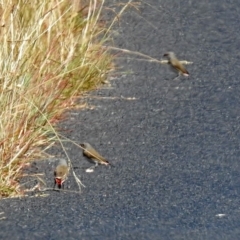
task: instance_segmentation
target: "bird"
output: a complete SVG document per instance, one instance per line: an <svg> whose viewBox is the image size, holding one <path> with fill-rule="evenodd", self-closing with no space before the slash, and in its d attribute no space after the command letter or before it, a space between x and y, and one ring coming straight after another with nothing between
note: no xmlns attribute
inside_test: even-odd
<svg viewBox="0 0 240 240"><path fill-rule="evenodd" d="M54 190L56 185L57 185L59 189L64 188L64 185L63 184L67 178L69 171L69 167L66 160L65 159L61 159L58 164L54 172Z"/></svg>
<svg viewBox="0 0 240 240"><path fill-rule="evenodd" d="M187 70L183 65L176 57L174 53L175 52L168 52L163 55L163 56L168 58L168 64L170 64L174 69L178 71L178 73L183 75L185 76L189 76L189 72Z"/></svg>
<svg viewBox="0 0 240 240"><path fill-rule="evenodd" d="M98 164L106 165L110 165L109 161L108 161L95 150L89 143L85 142L83 143L80 144L80 145L83 150L83 155L92 160L95 164L96 165L90 168L91 169L92 169L98 166Z"/></svg>

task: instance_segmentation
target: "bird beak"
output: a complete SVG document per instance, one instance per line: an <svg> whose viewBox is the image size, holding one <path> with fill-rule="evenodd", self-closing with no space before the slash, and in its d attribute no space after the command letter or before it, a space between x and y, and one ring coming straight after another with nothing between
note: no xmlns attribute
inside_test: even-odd
<svg viewBox="0 0 240 240"><path fill-rule="evenodd" d="M170 54L166 53L163 55L165 57L169 55Z"/></svg>

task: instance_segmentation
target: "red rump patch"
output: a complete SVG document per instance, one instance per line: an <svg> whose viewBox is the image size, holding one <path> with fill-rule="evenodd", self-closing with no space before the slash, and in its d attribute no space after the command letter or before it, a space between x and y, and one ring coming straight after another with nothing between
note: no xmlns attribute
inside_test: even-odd
<svg viewBox="0 0 240 240"><path fill-rule="evenodd" d="M58 178L55 178L55 184L57 184L59 188L61 188L62 182L62 180Z"/></svg>

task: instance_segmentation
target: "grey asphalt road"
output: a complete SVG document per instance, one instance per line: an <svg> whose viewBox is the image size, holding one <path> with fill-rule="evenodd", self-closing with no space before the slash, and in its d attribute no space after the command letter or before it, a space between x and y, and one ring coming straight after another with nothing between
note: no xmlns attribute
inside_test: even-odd
<svg viewBox="0 0 240 240"><path fill-rule="evenodd" d="M92 173L87 173L83 170L91 165L83 157L79 148L70 144L65 145L77 173L86 186L81 194L50 192L48 197L38 197L4 200L0 201L0 209L7 218L0 221L0 239L240 239L240 166L239 155L240 84L239 80L240 70L239 60L240 36L239 32L240 10L239 0L223 1L149 0L142 2L138 12L130 8L121 19L114 29L115 46L143 53L158 59L167 51L174 51L180 59L192 61L192 65L187 66L191 77L172 80L175 76L166 65L144 61L139 61L141 57L122 54L117 61L117 68L110 87L105 86L100 90L91 93L87 101L89 108L79 111L70 112L68 120L60 125L67 137L78 142L87 141L93 144L115 167L100 166ZM71 174L65 186L70 190L78 190ZM52 185L50 166L46 170L48 184ZM117 1L111 1L111 6Z"/></svg>

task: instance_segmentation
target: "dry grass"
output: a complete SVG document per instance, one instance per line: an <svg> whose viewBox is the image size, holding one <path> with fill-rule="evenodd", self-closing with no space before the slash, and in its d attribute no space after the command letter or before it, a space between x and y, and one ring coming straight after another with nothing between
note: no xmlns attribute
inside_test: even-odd
<svg viewBox="0 0 240 240"><path fill-rule="evenodd" d="M1 44L0 53L0 102L1 106L0 125L0 198L24 194L19 187L19 180L22 175L22 170L32 159L41 156L40 146L48 147L54 141L59 139L54 126L58 122L63 112L71 103L73 98L85 90L93 89L106 79L107 74L112 67L112 58L102 44L108 39L108 30L99 24L100 15L104 0L89 0L88 6L77 4L82 1L66 0L57 1L53 0L14 0L10 1L0 0L0 14L1 18L0 27L0 40ZM100 39L99 36L105 37Z"/></svg>

